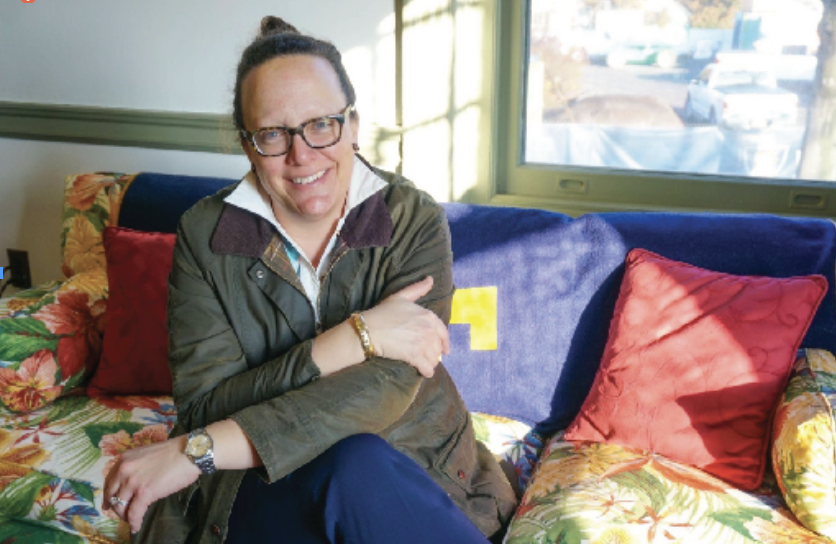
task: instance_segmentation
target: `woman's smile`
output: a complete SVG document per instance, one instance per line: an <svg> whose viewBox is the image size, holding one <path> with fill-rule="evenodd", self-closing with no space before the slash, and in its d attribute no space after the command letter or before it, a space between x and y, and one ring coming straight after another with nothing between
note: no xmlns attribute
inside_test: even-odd
<svg viewBox="0 0 836 544"><path fill-rule="evenodd" d="M291 180L294 184L299 185L307 185L313 183L322 178L325 174L327 170L323 170L306 177L298 177Z"/></svg>

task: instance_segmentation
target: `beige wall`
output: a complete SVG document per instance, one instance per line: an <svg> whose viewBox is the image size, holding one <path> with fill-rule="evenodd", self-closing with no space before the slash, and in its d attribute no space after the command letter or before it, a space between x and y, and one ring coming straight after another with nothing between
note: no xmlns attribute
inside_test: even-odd
<svg viewBox="0 0 836 544"><path fill-rule="evenodd" d="M249 0L240 3L227 0L149 0L118 2L111 0L37 0L29 5L16 0L0 1L0 101L102 106L146 110L228 113L237 57L256 32L259 19L268 13L282 16L304 31L332 40L341 51L358 93L358 106L366 134L395 124L395 20L392 0ZM0 265L6 264L6 247L28 250L35 283L59 277L60 260L58 238L63 179L68 174L100 170L127 172L145 171L236 177L246 170L246 161L240 156L0 139Z"/></svg>

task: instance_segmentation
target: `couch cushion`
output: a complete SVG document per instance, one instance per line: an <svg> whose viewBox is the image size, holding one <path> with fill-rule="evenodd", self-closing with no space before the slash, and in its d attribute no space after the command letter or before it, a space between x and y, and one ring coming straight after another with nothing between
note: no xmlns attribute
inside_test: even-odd
<svg viewBox="0 0 836 544"><path fill-rule="evenodd" d="M128 449L166 439L176 419L176 412L170 397L62 397L50 405L25 415L15 414L0 408L0 512L14 520L26 522L8 525L0 524L0 531L32 526L37 533L49 534L45 527L86 538L93 542L128 542L128 526L116 518L111 511L101 512L102 488L105 475L112 465L116 456ZM39 542L72 542L65 533L62 540L43 540Z"/></svg>
<svg viewBox="0 0 836 544"><path fill-rule="evenodd" d="M541 544L558 542L562 544L679 542L692 544L715 543L729 544L780 543L825 544L831 542L799 526L783 502L773 481L752 492L742 492L699 470L657 455L616 445L566 442L558 435L547 444L536 472L510 525L505 544Z"/></svg>
<svg viewBox="0 0 836 544"><path fill-rule="evenodd" d="M718 273L666 258L637 248L627 256L627 265L602 361L590 393L577 416L566 432L565 439L615 443L651 451L702 469L742 489L758 488L765 468L772 415L789 376L799 344L826 289L826 280L820 276L779 279Z"/></svg>
<svg viewBox="0 0 836 544"><path fill-rule="evenodd" d="M151 394L172 394L172 381L168 361L168 338L166 321L167 303L167 280L171 267L176 234L141 232L119 227L107 227L103 234L107 261L109 293L102 357L89 385L88 393L93 395L110 394L134 395Z"/></svg>
<svg viewBox="0 0 836 544"><path fill-rule="evenodd" d="M806 350L796 362L790 382L775 416L772 461L777 481L790 508L802 524L813 531L836 540L836 432L834 412L836 405L836 358L829 352L822 350Z"/></svg>
<svg viewBox="0 0 836 544"><path fill-rule="evenodd" d="M239 181L230 179L190 176L180 176L152 173L140 173L125 195L118 225L136 230L153 232L176 233L180 216L202 198L213 194L225 187Z"/></svg>

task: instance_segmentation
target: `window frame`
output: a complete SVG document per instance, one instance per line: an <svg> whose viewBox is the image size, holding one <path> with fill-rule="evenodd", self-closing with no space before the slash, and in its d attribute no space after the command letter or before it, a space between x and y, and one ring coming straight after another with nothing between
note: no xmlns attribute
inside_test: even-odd
<svg viewBox="0 0 836 544"><path fill-rule="evenodd" d="M662 173L557 165L523 163L524 149L523 136L525 113L525 89L528 49L526 32L531 0L499 0L496 33L497 69L495 73L495 128L493 139L492 189L491 204L544 208L574 215L590 212L621 211L688 211L762 213L802 216L836 217L836 182L783 179L772 179L677 173Z"/></svg>

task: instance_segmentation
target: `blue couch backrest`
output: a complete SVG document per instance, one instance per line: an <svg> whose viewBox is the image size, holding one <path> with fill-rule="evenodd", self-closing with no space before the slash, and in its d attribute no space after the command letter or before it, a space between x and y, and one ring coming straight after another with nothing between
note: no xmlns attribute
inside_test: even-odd
<svg viewBox="0 0 836 544"><path fill-rule="evenodd" d="M836 229L830 220L771 216L668 213L619 213L589 214L576 219L548 211L445 203L452 236L457 293L451 327L452 353L444 360L470 410L502 415L538 425L544 433L563 428L574 418L590 388L602 354L621 281L624 257L632 248L641 247L674 259L726 273L780 277L820 274L828 279L829 289L801 346L836 351L836 301L833 276L836 270ZM180 215L199 199L237 180L140 174L126 193L120 214L120 225L139 230L174 232Z"/></svg>

